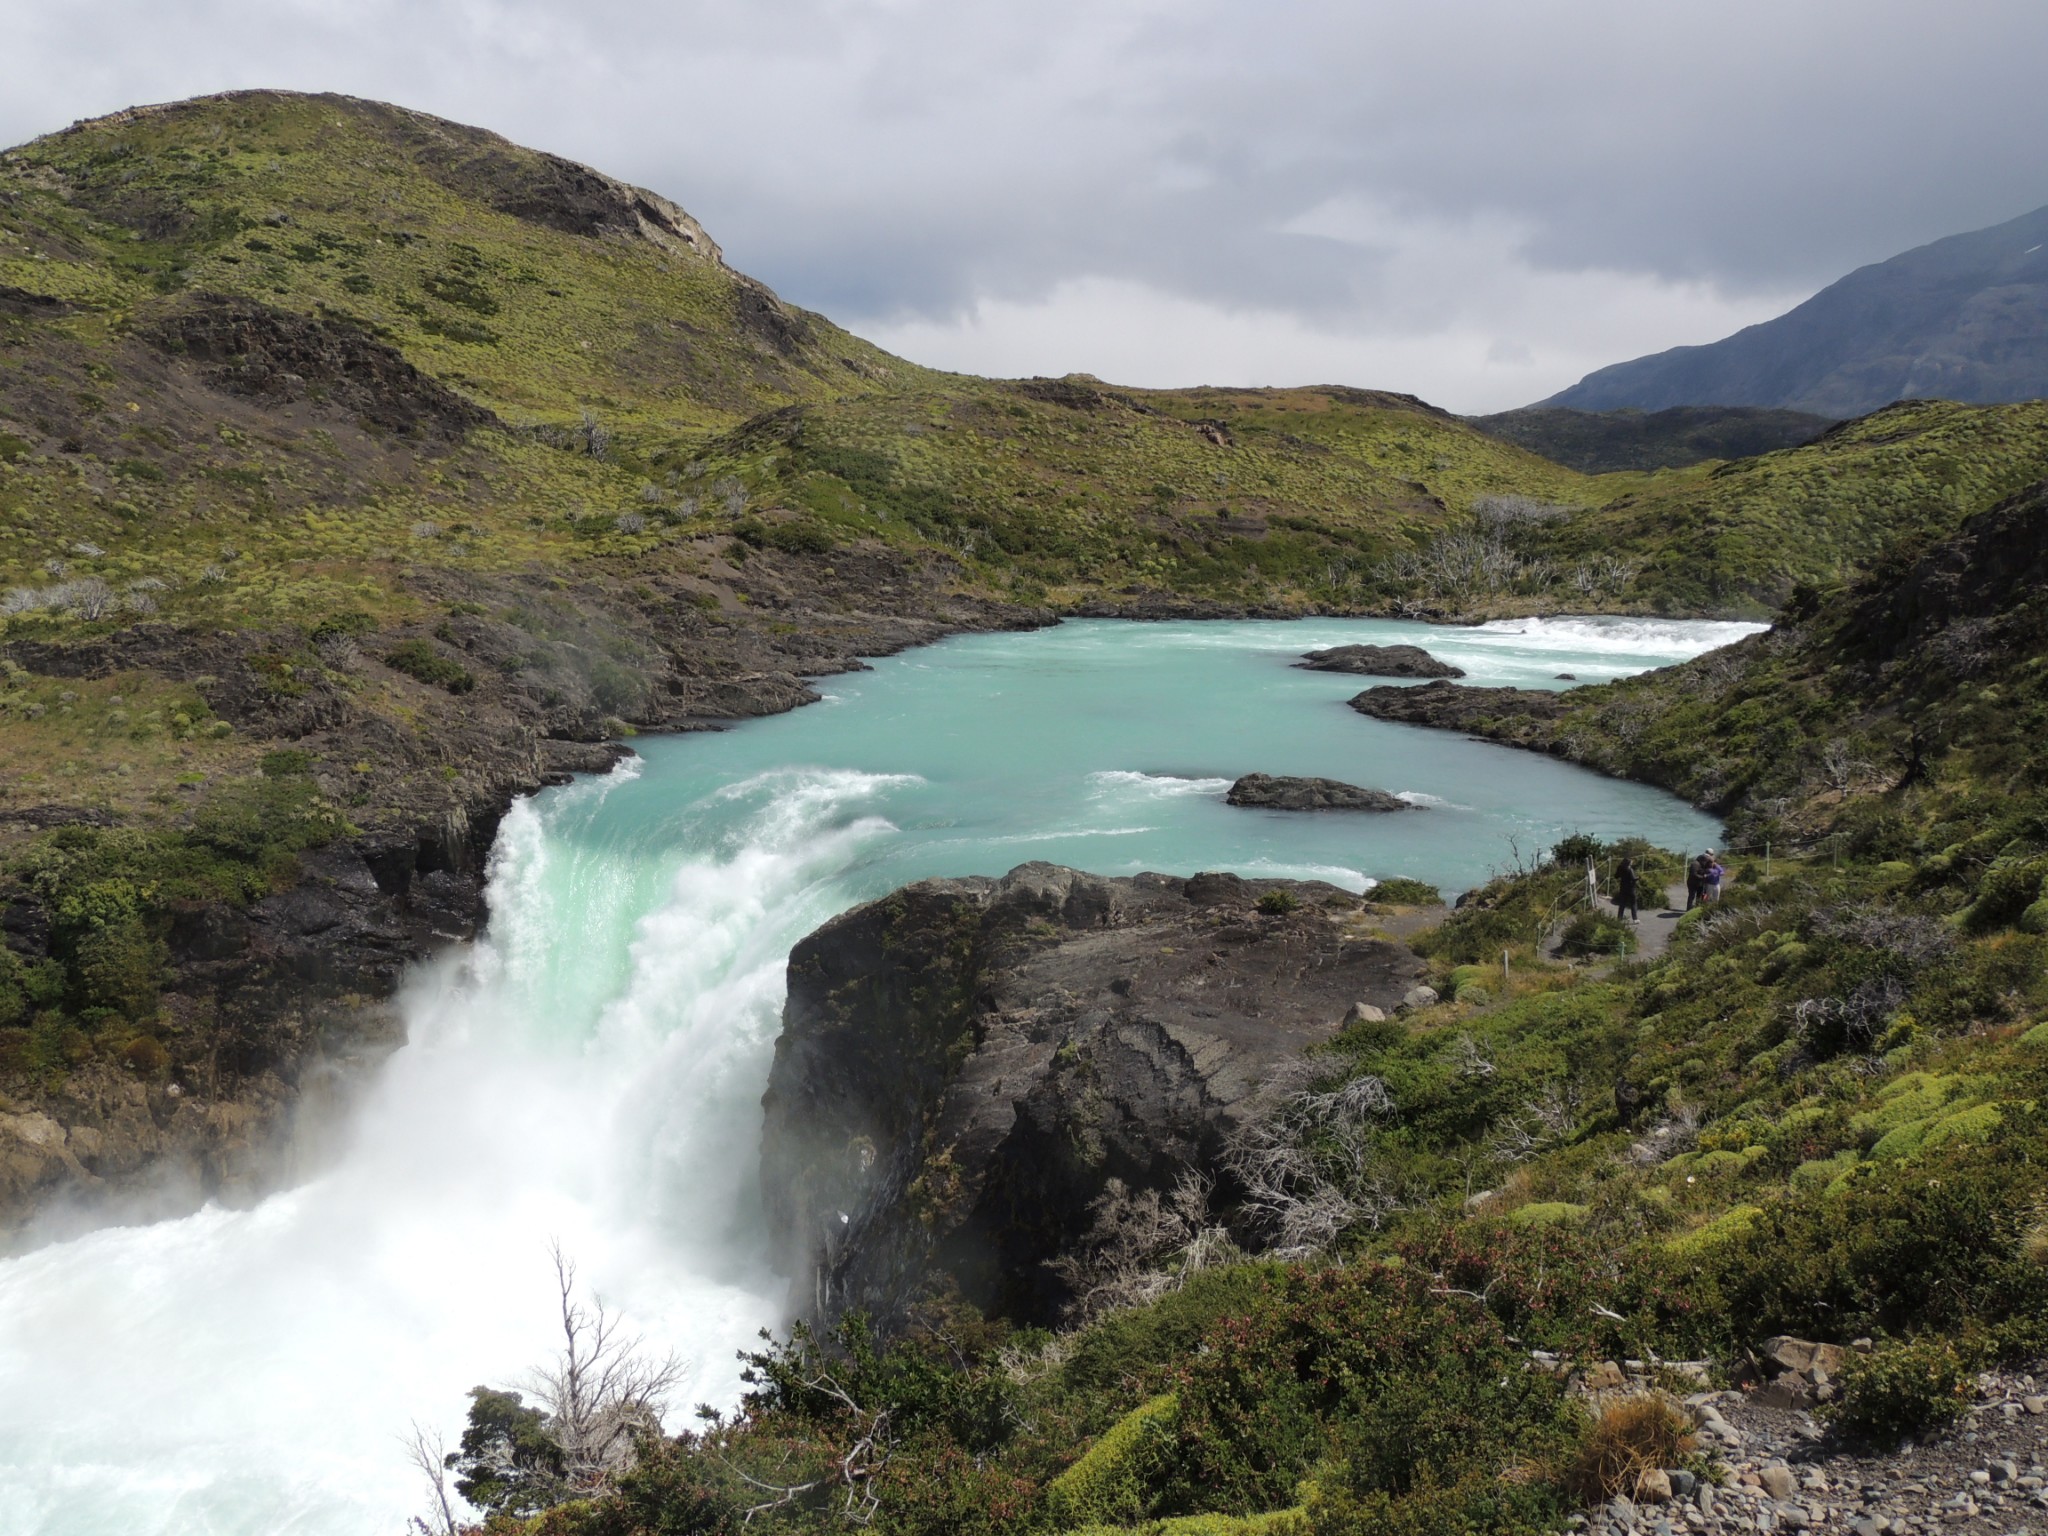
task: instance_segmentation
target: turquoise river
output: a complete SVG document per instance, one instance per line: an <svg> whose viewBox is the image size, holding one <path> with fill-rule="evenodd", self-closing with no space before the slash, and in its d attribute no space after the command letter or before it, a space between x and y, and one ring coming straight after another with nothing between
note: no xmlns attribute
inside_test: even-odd
<svg viewBox="0 0 2048 1536"><path fill-rule="evenodd" d="M415 1421L454 1440L473 1383L514 1385L551 1350L552 1239L636 1331L688 1358L678 1409L737 1394L735 1350L776 1319L782 1284L763 1264L755 1214L760 1105L792 943L836 911L922 876L988 873L1043 859L1106 873L1215 870L1324 879L1352 888L1400 874L1458 891L1575 829L1693 849L1717 836L1716 823L1665 794L1455 735L1367 721L1343 704L1370 680L1294 669L1300 651L1345 642L1419 642L1481 683L1561 687L1667 665L1749 632L1735 624L1551 618L1446 630L1393 622L1069 623L1039 633L965 636L822 682L823 704L725 731L648 740L622 769L520 802L506 818L491 862L489 931L415 973L402 1000L410 1038L305 1146L298 1182L250 1207L92 1232L0 1260L0 1532L29 1536L397 1536L428 1497L400 1442ZM1289 814L1226 807L1228 781L1250 771L1331 776L1400 793L1426 809L1413 815Z"/></svg>

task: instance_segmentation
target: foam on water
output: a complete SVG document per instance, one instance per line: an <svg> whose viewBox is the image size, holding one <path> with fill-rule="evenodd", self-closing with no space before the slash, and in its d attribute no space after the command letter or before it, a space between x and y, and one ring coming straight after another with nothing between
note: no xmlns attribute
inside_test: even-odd
<svg viewBox="0 0 2048 1536"><path fill-rule="evenodd" d="M1508 749L1364 719L1342 703L1369 680L1293 669L1298 651L1342 643L1422 643L1485 683L1631 671L1727 640L1739 627L1548 619L1472 630L1355 622L1063 626L1036 634L964 637L830 681L837 708L757 721L727 732L648 741L622 769L513 806L491 855L489 934L415 972L402 998L409 1040L359 1093L341 1148L318 1177L247 1208L90 1233L0 1262L0 1531L15 1536L394 1536L423 1499L398 1440L415 1418L454 1438L470 1385L512 1383L551 1350L549 1240L556 1237L632 1327L691 1359L679 1407L736 1396L734 1351L777 1316L784 1282L766 1270L756 1188L760 1111L792 943L838 910L925 875L999 874L1029 855L1114 873L1211 869L1326 880L1355 890L1403 874L1455 891L1570 829L1701 846L1715 825L1671 798ZM1224 805L1231 779L1252 770L1392 785L1427 811L1395 816L1293 815Z"/></svg>

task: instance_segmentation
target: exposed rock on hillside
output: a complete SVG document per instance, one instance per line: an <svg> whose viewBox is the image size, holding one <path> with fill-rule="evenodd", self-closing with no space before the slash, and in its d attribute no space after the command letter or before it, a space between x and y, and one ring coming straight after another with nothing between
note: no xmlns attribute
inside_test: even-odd
<svg viewBox="0 0 2048 1536"><path fill-rule="evenodd" d="M1418 808L1388 792L1321 777L1279 777L1263 774L1250 774L1237 779L1227 794L1227 803L1234 806L1295 811L1348 810L1391 812Z"/></svg>
<svg viewBox="0 0 2048 1536"><path fill-rule="evenodd" d="M402 432L422 431L453 438L473 427L497 423L497 417L419 371L395 349L377 341L350 323L275 310L249 300L217 294L205 294L152 322L147 336L163 349L208 366L209 382L231 394L281 405L308 398L323 401L376 426Z"/></svg>
<svg viewBox="0 0 2048 1536"><path fill-rule="evenodd" d="M1466 675L1462 669L1444 662L1417 646L1399 644L1390 646L1348 645L1308 652L1296 665L1301 669L1389 677L1432 678L1458 678Z"/></svg>
<svg viewBox="0 0 2048 1536"><path fill-rule="evenodd" d="M1333 1035L1358 1001L1392 1009L1422 969L1406 948L1346 932L1360 899L1325 884L1244 880L1228 874L1102 878L1046 864L1025 864L1002 879L925 880L839 917L799 943L789 963L789 999L765 1102L764 1185L778 1268L795 1277L794 1309L822 1317L860 1308L887 1322L931 1288L953 1286L976 1304L1014 1317L1048 1318L1065 1297L1046 1265L1086 1230L1089 1207L1113 1177L1138 1190L1170 1187L1181 1170L1211 1165L1255 1089L1280 1062ZM1300 905L1290 913L1261 912L1257 897L1284 888Z"/></svg>

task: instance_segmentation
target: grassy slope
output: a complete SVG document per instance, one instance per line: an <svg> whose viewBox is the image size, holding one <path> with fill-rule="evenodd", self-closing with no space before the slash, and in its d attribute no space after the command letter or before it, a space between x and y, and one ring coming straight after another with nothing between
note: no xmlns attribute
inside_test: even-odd
<svg viewBox="0 0 2048 1536"><path fill-rule="evenodd" d="M89 122L11 153L0 181L0 287L66 301L68 314L18 300L0 322L0 585L46 590L60 578L153 583L149 603L173 618L229 611L244 622L398 600L410 568L506 569L608 558L656 563L730 530L732 505L798 516L800 547L865 537L966 556L965 580L994 592L1066 601L1130 588L1257 604L1369 607L1413 600L1459 611L1568 606L1759 611L1800 580L1831 579L1906 526L1961 514L2048 468L2048 410L1912 407L1844 430L1822 445L1727 467L1585 478L1397 397L1342 390L1132 392L1072 383L1013 384L936 374L899 361L777 300L711 255L593 222L582 172L470 129L347 99L249 93ZM140 338L197 293L218 293L362 328L513 427L428 447L307 403L252 402L244 420L194 390L191 371ZM1510 578L1465 585L1397 573L1388 557L1425 548L1483 497L1507 494L1586 511L1515 535L1522 558ZM1622 556L1632 571L1581 587L1573 573L1593 554ZM651 518L648 534L618 536L618 518ZM588 454L587 418L608 440L600 457Z"/></svg>

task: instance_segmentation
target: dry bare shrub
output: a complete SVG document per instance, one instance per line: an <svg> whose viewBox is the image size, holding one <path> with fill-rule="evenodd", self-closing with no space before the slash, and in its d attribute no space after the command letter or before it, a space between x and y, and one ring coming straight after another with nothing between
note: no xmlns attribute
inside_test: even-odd
<svg viewBox="0 0 2048 1536"><path fill-rule="evenodd" d="M1225 1151L1224 1166L1243 1190L1242 1212L1247 1225L1263 1239L1265 1250L1283 1258L1307 1257L1328 1247L1347 1229L1362 1224L1376 1228L1403 1204L1397 1184L1381 1164L1373 1141L1378 1125L1396 1112L1395 1102L1380 1078L1362 1074L1327 1090L1318 1088L1319 1064L1298 1058L1282 1066L1254 1097Z"/></svg>
<svg viewBox="0 0 2048 1536"><path fill-rule="evenodd" d="M1084 1319L1123 1307L1143 1305L1185 1285L1195 1274L1242 1256L1225 1229L1208 1221L1213 1180L1185 1169L1170 1191L1134 1190L1112 1177L1090 1209L1091 1228L1075 1247L1052 1262L1051 1269L1072 1291L1071 1315Z"/></svg>
<svg viewBox="0 0 2048 1536"><path fill-rule="evenodd" d="M1671 1106L1665 1115L1628 1149L1627 1161L1638 1166L1651 1166L1693 1149L1697 1143L1700 1124L1699 1113L1692 1105L1679 1101Z"/></svg>
<svg viewBox="0 0 2048 1536"><path fill-rule="evenodd" d="M1677 1405L1661 1393L1641 1393L1613 1399L1600 1409L1565 1476L1566 1487L1586 1503L1602 1502L1619 1494L1635 1496L1646 1473L1672 1467L1694 1447L1689 1419Z"/></svg>
<svg viewBox="0 0 2048 1536"><path fill-rule="evenodd" d="M619 1320L599 1298L586 1305L575 1298L576 1267L557 1243L552 1249L563 1345L553 1361L533 1372L528 1385L547 1416L547 1434L562 1450L566 1472L576 1486L595 1487L634 1463L638 1437L659 1434L666 1399L683 1378L685 1363L673 1354L654 1356L639 1337L622 1332Z"/></svg>
<svg viewBox="0 0 2048 1536"><path fill-rule="evenodd" d="M2028 1225L2021 1237L2020 1251L2026 1261L2038 1267L2048 1268L2048 1219L2036 1219Z"/></svg>
<svg viewBox="0 0 2048 1536"><path fill-rule="evenodd" d="M1488 1150L1497 1161L1509 1164L1521 1163L1568 1138L1575 1130L1582 1101L1575 1086L1555 1081L1546 1085L1541 1095L1524 1103L1521 1110L1496 1125L1488 1139Z"/></svg>

